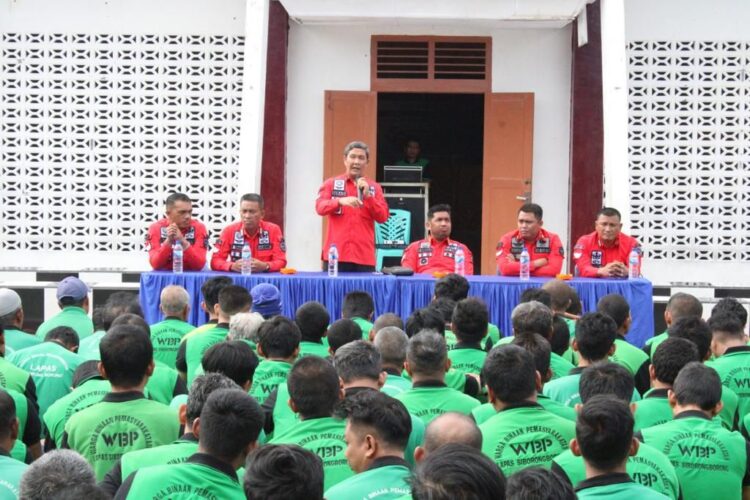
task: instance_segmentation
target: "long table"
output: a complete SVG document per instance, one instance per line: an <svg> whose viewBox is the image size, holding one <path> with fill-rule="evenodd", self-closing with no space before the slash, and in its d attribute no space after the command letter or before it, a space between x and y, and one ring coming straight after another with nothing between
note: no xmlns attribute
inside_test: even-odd
<svg viewBox="0 0 750 500"><path fill-rule="evenodd" d="M302 272L292 275L269 273L246 275L212 272L189 272L178 274L167 272L147 272L140 276L140 301L147 321L152 325L164 318L158 307L161 289L169 285L181 285L191 296L191 307L188 320L195 325L203 324L207 317L200 308L201 297L200 286L209 278L221 275L230 276L235 283L249 289L259 283L271 283L278 287L282 295L284 315L293 319L295 310L306 301L315 300L325 304L333 320L341 317L341 306L344 295L350 291L361 290L371 294L375 304L375 316L388 312L396 313L405 320L414 310L426 306L431 300L436 279L429 275L417 275L406 277L361 273L341 273L337 278L330 278L323 272ZM652 283L645 279L626 280L577 278L567 282L578 291L585 312L594 311L598 300L605 295L615 293L623 295L630 304L633 321L627 340L640 347L654 334ZM467 276L470 283L469 295L480 297L487 303L491 322L496 324L506 335L511 334L511 312L518 303L521 293L528 288L542 286L548 279L536 277L524 282L516 278L494 276Z"/></svg>

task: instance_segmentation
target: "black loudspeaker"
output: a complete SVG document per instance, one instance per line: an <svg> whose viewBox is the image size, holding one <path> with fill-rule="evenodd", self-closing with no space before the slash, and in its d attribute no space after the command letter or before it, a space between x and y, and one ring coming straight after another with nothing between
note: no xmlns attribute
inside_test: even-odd
<svg viewBox="0 0 750 500"><path fill-rule="evenodd" d="M390 209L398 209L405 210L411 213L411 221L410 242L415 242L425 237L425 200L423 195L413 194L409 195L390 193L385 193L384 196Z"/></svg>

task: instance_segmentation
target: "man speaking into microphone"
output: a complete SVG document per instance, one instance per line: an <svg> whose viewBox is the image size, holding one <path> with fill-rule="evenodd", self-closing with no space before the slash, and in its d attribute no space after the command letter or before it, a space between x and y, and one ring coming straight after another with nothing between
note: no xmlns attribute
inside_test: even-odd
<svg viewBox="0 0 750 500"><path fill-rule="evenodd" d="M369 162L369 149L366 143L355 141L346 145L344 152L345 173L326 180L319 189L316 204L316 212L322 216L328 216L328 227L325 243L322 251L323 269L327 269L327 256L331 245L336 244L339 257L338 271L343 272L375 272L375 251L374 222L383 223L389 218L389 210L380 185L362 175Z"/></svg>

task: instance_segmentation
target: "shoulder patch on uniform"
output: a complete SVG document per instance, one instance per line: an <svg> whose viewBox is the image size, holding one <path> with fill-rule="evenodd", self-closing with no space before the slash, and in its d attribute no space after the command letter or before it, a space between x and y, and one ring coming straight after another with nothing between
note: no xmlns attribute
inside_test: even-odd
<svg viewBox="0 0 750 500"><path fill-rule="evenodd" d="M281 251L286 252L286 246L285 239L282 237L280 240L280 247Z"/></svg>

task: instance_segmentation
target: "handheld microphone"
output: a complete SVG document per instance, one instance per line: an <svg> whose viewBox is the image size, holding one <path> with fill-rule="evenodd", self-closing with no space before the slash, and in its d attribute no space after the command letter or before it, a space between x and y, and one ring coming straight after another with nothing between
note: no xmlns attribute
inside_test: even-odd
<svg viewBox="0 0 750 500"><path fill-rule="evenodd" d="M364 188L358 185L358 180L362 177L358 174L355 179L355 183L357 184L357 196L359 201L361 202L363 201L364 193Z"/></svg>

